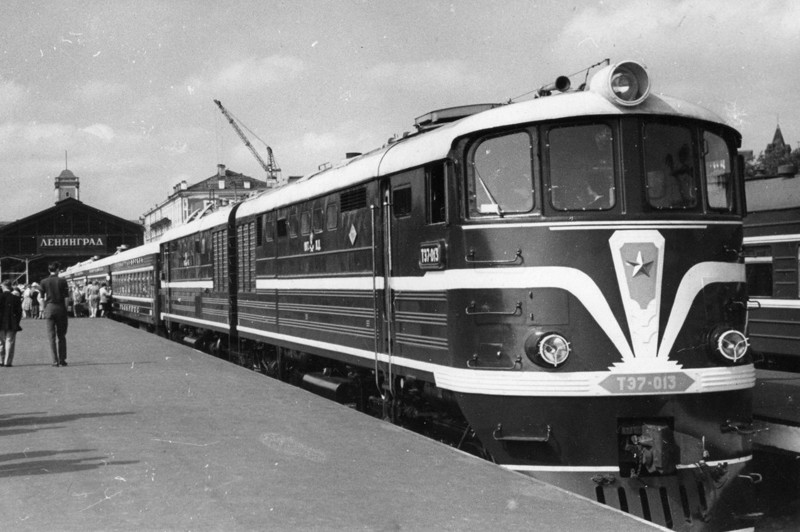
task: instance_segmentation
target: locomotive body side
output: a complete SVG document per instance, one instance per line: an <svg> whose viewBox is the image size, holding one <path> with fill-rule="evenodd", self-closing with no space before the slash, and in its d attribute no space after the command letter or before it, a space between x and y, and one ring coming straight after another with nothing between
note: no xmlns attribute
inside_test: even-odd
<svg viewBox="0 0 800 532"><path fill-rule="evenodd" d="M235 337L232 327L231 313L235 311L236 253L232 248L235 238L232 221L237 206L210 214L197 221L179 227L163 236L159 242L161 276L159 289L160 307L160 318L170 338L183 341L218 354L223 344L227 349Z"/></svg>

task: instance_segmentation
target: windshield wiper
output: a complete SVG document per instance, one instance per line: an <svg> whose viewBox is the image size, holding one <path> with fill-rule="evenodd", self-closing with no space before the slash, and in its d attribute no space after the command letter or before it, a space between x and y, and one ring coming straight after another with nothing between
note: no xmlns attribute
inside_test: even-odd
<svg viewBox="0 0 800 532"><path fill-rule="evenodd" d="M486 194L491 202L491 204L495 209L497 213L500 217L505 216L499 204L494 197L478 171L475 167L475 174L479 181Z"/></svg>

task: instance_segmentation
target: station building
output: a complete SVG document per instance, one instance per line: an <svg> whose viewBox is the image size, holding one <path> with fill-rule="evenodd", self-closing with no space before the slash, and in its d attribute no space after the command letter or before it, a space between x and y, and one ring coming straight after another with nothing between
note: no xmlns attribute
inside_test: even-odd
<svg viewBox="0 0 800 532"><path fill-rule="evenodd" d="M60 261L64 267L96 257L101 258L112 254L122 247L134 247L143 244L143 228L141 224L118 217L80 202L80 179L66 168L55 180L55 205L44 210L0 227L0 278L23 282L38 281L48 276L47 265L53 261Z"/></svg>
<svg viewBox="0 0 800 532"><path fill-rule="evenodd" d="M237 202L269 188L266 182L227 169L224 164L218 164L215 174L193 185L188 185L187 181L182 181L174 186L172 192L167 199L146 212L141 219L144 226L144 242L150 242L159 239L167 230L180 226L220 207Z"/></svg>

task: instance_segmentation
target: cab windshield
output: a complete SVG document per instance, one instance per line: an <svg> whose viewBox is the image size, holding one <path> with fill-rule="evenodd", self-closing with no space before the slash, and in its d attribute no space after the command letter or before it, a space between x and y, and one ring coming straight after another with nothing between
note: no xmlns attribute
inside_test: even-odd
<svg viewBox="0 0 800 532"><path fill-rule="evenodd" d="M616 195L614 163L614 141L611 127L605 123L552 128L548 133L550 177L550 198L553 208L564 211L569 210L609 210L616 204Z"/></svg>
<svg viewBox="0 0 800 532"><path fill-rule="evenodd" d="M696 138L696 129L685 126L659 123L645 123L643 139L647 201L650 207L660 210L692 210L701 205L703 195L701 191L701 177L705 177L706 208L711 211L731 212L735 209L734 196L735 187L731 151L723 138L713 132L703 130L701 139Z"/></svg>
<svg viewBox="0 0 800 532"><path fill-rule="evenodd" d="M509 214L527 213L533 210L534 204L533 172L532 161L532 141L528 132L515 132L507 135L491 137L480 142L472 149L470 191L470 211L472 215L494 215L503 216Z"/></svg>

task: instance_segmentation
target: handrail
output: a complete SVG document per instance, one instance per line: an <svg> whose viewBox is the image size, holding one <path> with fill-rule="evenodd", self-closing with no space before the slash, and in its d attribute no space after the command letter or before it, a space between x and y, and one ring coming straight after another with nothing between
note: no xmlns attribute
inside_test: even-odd
<svg viewBox="0 0 800 532"><path fill-rule="evenodd" d="M378 345L379 341L378 316L378 310L377 273L376 249L375 242L375 205L370 205L371 217L372 255L372 279L373 301L374 347L375 384L378 391L381 395L382 399L385 400L379 381L379 352Z"/></svg>
<svg viewBox="0 0 800 532"><path fill-rule="evenodd" d="M509 441L534 442L543 443L549 441L551 433L551 426L548 424L537 427L542 430L542 434L530 435L503 435L503 428L500 422L493 431L492 436L496 441Z"/></svg>
<svg viewBox="0 0 800 532"><path fill-rule="evenodd" d="M465 309L465 313L470 316L483 315L508 316L522 315L522 302L517 300L514 310L510 311L475 311L477 305L475 301L471 301L469 305Z"/></svg>
<svg viewBox="0 0 800 532"><path fill-rule="evenodd" d="M479 358L477 354L473 354L472 358L466 361L466 366L471 369L477 369L493 371L494 370L501 371L505 371L518 369L522 369L522 358L519 354L513 362L511 366L496 367L490 366L478 366Z"/></svg>
<svg viewBox="0 0 800 532"><path fill-rule="evenodd" d="M516 264L517 262L522 263L524 260L522 256L522 250L517 248L514 258L512 259L484 260L474 260L475 252L474 248L470 248L469 252L465 257L465 262L469 264L496 265L505 265Z"/></svg>

